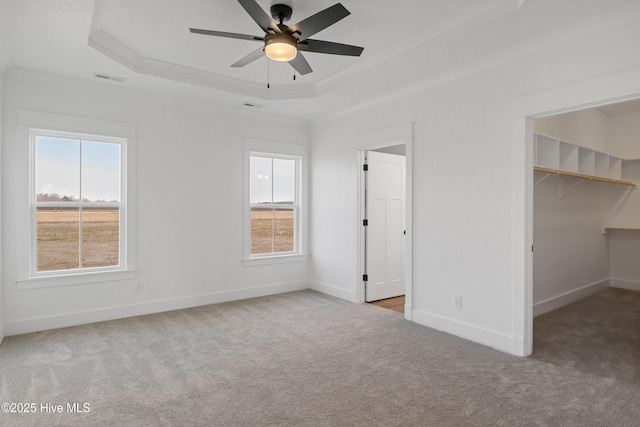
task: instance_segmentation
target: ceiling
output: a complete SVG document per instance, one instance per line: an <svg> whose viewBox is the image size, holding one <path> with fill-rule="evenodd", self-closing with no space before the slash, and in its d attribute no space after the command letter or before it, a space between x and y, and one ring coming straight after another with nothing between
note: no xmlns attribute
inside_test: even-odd
<svg viewBox="0 0 640 427"><path fill-rule="evenodd" d="M430 76L440 76L448 70L509 49L604 12L634 4L637 0L590 1L578 10L552 0L339 0L352 13L342 20L315 35L315 39L357 45L365 48L361 57L304 53L314 72L293 79L293 69L287 64L260 59L242 68L230 68L231 64L259 47L259 42L213 37L189 33L190 27L263 36L262 31L236 0L0 0L0 71L8 73L26 70L195 100L235 108L245 108L244 104L263 106L262 112L304 119L327 113L356 100L362 103L384 92L390 92ZM256 0L267 13L272 3L282 2L293 6L292 24L335 4L338 0ZM440 45L445 38L463 37L451 46L459 50L443 53ZM95 73L119 77L121 81L96 78ZM562 18L548 19L549 6Z"/></svg>

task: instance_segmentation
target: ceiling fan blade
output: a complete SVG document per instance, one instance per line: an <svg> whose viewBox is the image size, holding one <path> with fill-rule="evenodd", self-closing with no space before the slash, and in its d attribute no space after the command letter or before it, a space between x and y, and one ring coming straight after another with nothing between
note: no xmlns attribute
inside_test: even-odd
<svg viewBox="0 0 640 427"><path fill-rule="evenodd" d="M302 41L339 21L349 15L350 13L342 4L338 3L303 20L296 24L289 27L289 33L299 32L300 36L299 40Z"/></svg>
<svg viewBox="0 0 640 427"><path fill-rule="evenodd" d="M281 34L282 32L275 22L274 22L258 4L255 0L237 0L240 4L247 12L256 23L262 28L265 33L269 30L273 30L277 34Z"/></svg>
<svg viewBox="0 0 640 427"><path fill-rule="evenodd" d="M207 35L239 39L247 40L264 41L263 37L234 33L217 31L200 29L190 28L191 33Z"/></svg>
<svg viewBox="0 0 640 427"><path fill-rule="evenodd" d="M242 67L260 58L265 55L264 53L264 49L265 48L261 47L260 48L254 51L246 56L235 63L230 66L232 67Z"/></svg>
<svg viewBox="0 0 640 427"><path fill-rule="evenodd" d="M307 61L304 57L301 52L298 52L296 56L293 60L289 61L289 63L299 74L304 75L309 73L313 71Z"/></svg>
<svg viewBox="0 0 640 427"><path fill-rule="evenodd" d="M304 51L328 54L352 56L360 56L364 48L362 47L313 39L306 39L306 40L298 44L298 49Z"/></svg>

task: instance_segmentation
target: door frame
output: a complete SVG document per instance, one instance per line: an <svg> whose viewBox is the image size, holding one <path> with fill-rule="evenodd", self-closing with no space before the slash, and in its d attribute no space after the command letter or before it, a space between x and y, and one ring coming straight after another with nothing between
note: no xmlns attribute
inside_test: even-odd
<svg viewBox="0 0 640 427"><path fill-rule="evenodd" d="M512 353L521 356L530 356L533 351L533 195L534 188L533 175L534 154L533 133L533 120L539 118L636 99L640 98L640 81L637 76L640 69L633 69L614 73L556 88L547 89L520 97L517 102L514 124L514 154L516 158L513 174L515 197L514 213L515 235L513 244L514 254L523 254L515 257L514 270L516 280L513 295ZM519 193L525 197L518 197Z"/></svg>
<svg viewBox="0 0 640 427"><path fill-rule="evenodd" d="M405 144L405 179L406 183L405 194L405 223L406 227L405 246L405 298L404 317L408 320L412 319L413 280L413 271L412 215L413 173L412 169L413 143L413 122L400 125L358 136L355 139L356 158L358 174L357 185L357 219L356 224L357 248L356 303L365 303L365 283L362 279L364 273L365 257L365 236L363 222L365 211L364 201L365 189L365 173L362 168L366 151L371 151L387 147Z"/></svg>

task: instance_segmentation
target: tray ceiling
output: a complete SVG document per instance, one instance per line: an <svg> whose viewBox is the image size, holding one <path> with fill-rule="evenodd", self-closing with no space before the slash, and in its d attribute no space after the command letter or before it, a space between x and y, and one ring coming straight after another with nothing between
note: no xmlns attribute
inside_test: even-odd
<svg viewBox="0 0 640 427"><path fill-rule="evenodd" d="M608 22L629 19L640 14L638 0L610 0L606 2L590 2L578 10L550 0L398 0L391 2L387 0L281 0L294 8L291 25L340 1L351 12L349 16L317 34L314 38L365 47L362 57L351 57L304 53L314 72L293 80L293 69L287 64L260 59L242 68L230 68L231 64L259 47L259 42L211 37L189 33L189 27L261 35L261 30L236 0L2 0L0 4L0 71L6 73L34 72L97 83L96 73L124 78L99 81L103 84L238 108L248 103L266 105L262 112L306 119L359 105L383 94L406 90L429 79L435 84L489 66L497 61L509 61L564 40L572 34L596 31ZM256 0L266 12L274 0ZM548 19L549 8L555 9L554 19ZM267 75L272 88L266 89Z"/></svg>

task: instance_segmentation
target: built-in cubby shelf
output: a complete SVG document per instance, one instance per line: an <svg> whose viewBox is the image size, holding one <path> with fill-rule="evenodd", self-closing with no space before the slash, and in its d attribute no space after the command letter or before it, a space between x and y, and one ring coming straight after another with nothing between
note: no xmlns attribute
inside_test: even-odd
<svg viewBox="0 0 640 427"><path fill-rule="evenodd" d="M635 183L622 180L622 158L579 146L540 134L534 134L535 139L534 162L534 171L571 177L635 187Z"/></svg>

